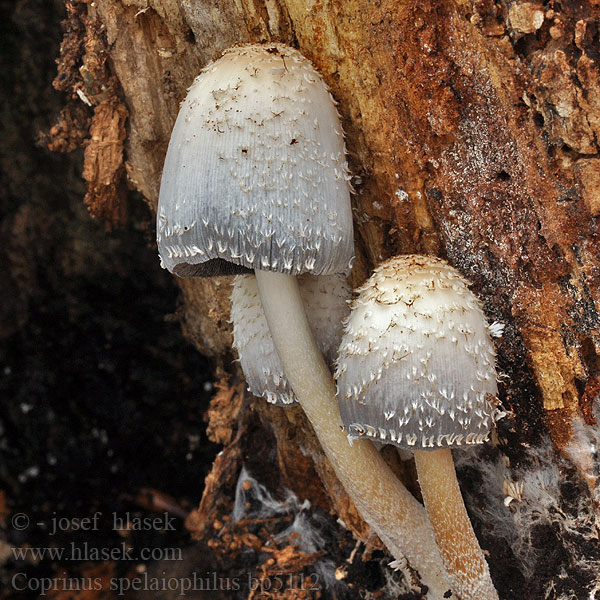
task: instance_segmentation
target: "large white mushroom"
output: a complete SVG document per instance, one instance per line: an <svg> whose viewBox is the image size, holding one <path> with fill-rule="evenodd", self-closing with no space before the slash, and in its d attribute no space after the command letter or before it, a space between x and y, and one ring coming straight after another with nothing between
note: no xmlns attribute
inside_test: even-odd
<svg viewBox="0 0 600 600"><path fill-rule="evenodd" d="M165 267L179 276L199 276L264 270L292 275L349 273L353 257L353 232L343 134L334 103L321 77L299 52L279 44L242 46L227 50L222 58L206 67L190 87L173 129L162 176L157 219L159 252Z"/></svg>
<svg viewBox="0 0 600 600"><path fill-rule="evenodd" d="M450 589L425 511L397 479L370 443L358 441L351 449L343 432L335 395L335 384L313 338L295 276L305 273L316 275L348 273L353 259L353 229L343 135L335 104L322 78L299 52L280 44L242 46L226 51L222 58L208 65L190 88L174 126L164 166L157 216L157 240L163 265L179 276L220 275L254 270L267 322L286 376L336 472L363 517L373 527L398 561L406 558L429 588L428 598L440 600Z"/></svg>
<svg viewBox="0 0 600 600"><path fill-rule="evenodd" d="M423 497L445 565L456 593L464 600L497 600L498 596L491 580L488 567L469 520L457 481L450 449L480 444L486 441L495 422L502 414L497 407L497 380L494 349L487 323L479 302L460 273L443 260L433 257L410 255L393 258L380 265L359 291L352 305L339 353L336 374L341 415L350 439L366 438L413 451Z"/></svg>

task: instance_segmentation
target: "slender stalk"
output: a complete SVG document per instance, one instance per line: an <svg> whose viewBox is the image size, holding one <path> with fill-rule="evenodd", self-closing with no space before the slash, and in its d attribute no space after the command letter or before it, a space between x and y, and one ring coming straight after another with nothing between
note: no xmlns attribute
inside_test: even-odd
<svg viewBox="0 0 600 600"><path fill-rule="evenodd" d="M269 328L287 378L310 422L327 456L350 497L365 520L380 536L396 560L401 561L406 558L412 568L418 571L421 579L429 588L428 599L442 600L450 588L425 510L397 479L371 443L367 440L357 440L350 446L346 435L341 429L341 419L335 395L335 385L313 338L305 313L295 277L266 271L256 271L257 282Z"/></svg>
<svg viewBox="0 0 600 600"><path fill-rule="evenodd" d="M458 484L451 451L447 449L430 451L414 451L416 466L423 499L433 528L436 541L455 593L463 600L498 600L498 596L491 579L488 566L471 525Z"/></svg>

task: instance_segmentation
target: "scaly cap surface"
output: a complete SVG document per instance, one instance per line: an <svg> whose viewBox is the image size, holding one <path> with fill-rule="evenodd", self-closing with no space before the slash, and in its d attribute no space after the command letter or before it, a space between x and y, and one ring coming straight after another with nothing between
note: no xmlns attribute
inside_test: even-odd
<svg viewBox="0 0 600 600"><path fill-rule="evenodd" d="M360 290L351 307L337 361L338 397L342 419L350 439L367 437L408 449L432 449L482 443L487 440L492 426L501 413L495 408L497 391L495 353L488 326L479 301L468 288L468 283L457 270L439 258L414 255L393 258L379 266Z"/></svg>
<svg viewBox="0 0 600 600"><path fill-rule="evenodd" d="M334 101L322 78L300 52L281 44L240 46L230 49L218 60L208 65L192 84L182 105L173 130L163 170L157 217L157 238L162 265L179 276L219 275L256 269L270 270L295 275L306 272L315 274L348 273L353 256L353 232L343 134Z"/></svg>

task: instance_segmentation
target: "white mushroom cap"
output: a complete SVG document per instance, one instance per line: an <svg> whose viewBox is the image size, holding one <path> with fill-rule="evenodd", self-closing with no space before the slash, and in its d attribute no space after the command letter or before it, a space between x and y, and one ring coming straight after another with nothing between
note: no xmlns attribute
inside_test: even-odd
<svg viewBox="0 0 600 600"><path fill-rule="evenodd" d="M410 255L393 258L380 265L362 288L352 303L337 361L338 397L342 419L350 439L367 437L411 449L434 449L481 443L487 440L493 424L501 414L495 407L497 391L495 353L488 326L479 301L469 289L467 279L440 258Z"/></svg>
<svg viewBox="0 0 600 600"><path fill-rule="evenodd" d="M163 266L180 276L218 275L260 269L295 275L306 272L316 274L348 273L353 257L353 231L343 133L334 101L323 80L308 60L297 51L284 45L271 43L266 45L248 45L230 49L218 60L208 65L195 80L182 104L171 137L162 175L157 218L157 240Z"/></svg>
<svg viewBox="0 0 600 600"><path fill-rule="evenodd" d="M240 275L235 278L232 294L231 318L233 325L234 347L237 349L240 361L250 392L257 396L266 398L269 402L282 406L286 406L298 402L284 374L283 368L274 346L260 298L256 278L252 275ZM329 366L333 366L343 331L343 323L349 312L348 301L351 295L351 289L343 275L335 275L319 277L304 274L297 278L308 321L318 346Z"/></svg>

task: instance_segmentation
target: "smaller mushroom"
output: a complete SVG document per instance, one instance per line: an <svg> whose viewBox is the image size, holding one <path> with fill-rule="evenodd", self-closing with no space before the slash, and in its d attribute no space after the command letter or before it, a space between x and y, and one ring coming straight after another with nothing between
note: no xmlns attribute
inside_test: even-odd
<svg viewBox="0 0 600 600"><path fill-rule="evenodd" d="M297 403L297 399L290 386L284 373L283 367L274 346L262 305L256 280L253 275L239 275L235 277L231 297L231 319L233 326L234 346L238 353L241 366L250 392L276 405L287 406ZM304 273L297 278L308 321L318 346L330 369L334 364L343 331L343 321L349 313L348 300L352 292L345 277L339 274L317 277Z"/></svg>
<svg viewBox="0 0 600 600"><path fill-rule="evenodd" d="M497 594L490 577L488 567L467 515L457 481L450 449L483 443L488 440L491 429L502 413L497 408L497 381L494 350L487 323L479 302L460 273L440 258L421 256L401 256L389 260L378 267L353 301L339 353L336 374L341 415L349 439L366 438L414 451L418 475L424 501L444 563L455 592L463 600L497 600Z"/></svg>

